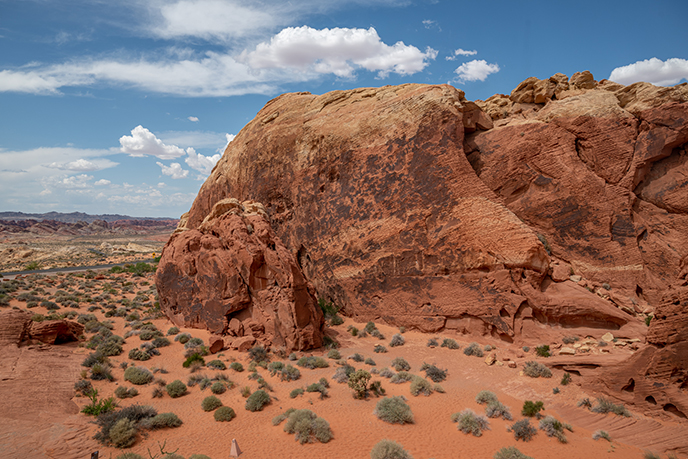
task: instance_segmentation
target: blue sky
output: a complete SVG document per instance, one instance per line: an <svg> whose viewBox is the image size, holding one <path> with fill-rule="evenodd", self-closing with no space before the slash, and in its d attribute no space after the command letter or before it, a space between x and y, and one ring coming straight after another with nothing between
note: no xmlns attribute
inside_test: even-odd
<svg viewBox="0 0 688 459"><path fill-rule="evenodd" d="M588 69L598 80L609 78L626 85L640 80L670 86L688 79L688 3L684 0L644 2L634 1L605 1L581 3L551 1L333 0L252 1L230 0L0 0L0 211L118 213L136 216L178 216L188 210L197 192L227 144L267 101L283 92L306 91L319 94L333 90L406 83L449 83L463 90L469 100L484 99L496 93L507 93L529 76L545 78L559 72L569 75Z"/></svg>

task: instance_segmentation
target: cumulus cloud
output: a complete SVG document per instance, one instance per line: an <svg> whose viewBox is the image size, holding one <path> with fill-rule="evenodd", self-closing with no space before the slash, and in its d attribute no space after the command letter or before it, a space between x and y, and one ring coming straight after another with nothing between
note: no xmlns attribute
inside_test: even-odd
<svg viewBox="0 0 688 459"><path fill-rule="evenodd" d="M608 79L624 85L628 85L637 82L648 82L660 86L669 86L677 84L682 80L688 80L688 60L679 58L673 58L663 61L654 57L650 59L637 62L629 65L616 68L610 74Z"/></svg>
<svg viewBox="0 0 688 459"><path fill-rule="evenodd" d="M242 53L240 59L254 69L279 69L290 68L323 74L331 73L340 77L352 77L356 67L378 72L380 77L384 77L391 72L403 75L408 75L422 71L438 53L433 49L428 47L424 53L414 46L406 45L401 41L391 46L384 44L374 28L363 29L336 28L319 30L307 26L285 28L269 41L260 43L254 51Z"/></svg>
<svg viewBox="0 0 688 459"><path fill-rule="evenodd" d="M94 185L99 186L103 186L110 185L111 183L111 181L106 179L100 179L94 183Z"/></svg>
<svg viewBox="0 0 688 459"><path fill-rule="evenodd" d="M446 57L445 59L451 61L455 60L458 56L472 56L477 54L477 50L464 50L460 48L454 51L452 55Z"/></svg>
<svg viewBox="0 0 688 459"><path fill-rule="evenodd" d="M473 60L459 66L454 72L458 75L457 82L464 83L468 81L484 81L490 74L498 72L500 69L497 64L489 64L484 60Z"/></svg>
<svg viewBox="0 0 688 459"><path fill-rule="evenodd" d="M219 161L222 155L220 154L216 154L212 156L205 156L201 154L197 154L193 148L188 148L187 153L188 157L185 159L186 164L193 169L198 171L202 173L203 175L208 176L211 172L216 163Z"/></svg>
<svg viewBox="0 0 688 459"><path fill-rule="evenodd" d="M160 159L175 159L185 154L184 150L174 145L166 145L151 132L140 125L131 130L131 136L122 136L119 140L122 152L134 157L142 157L146 155L154 156Z"/></svg>
<svg viewBox="0 0 688 459"><path fill-rule="evenodd" d="M199 120L199 118L194 116L189 116L187 119L192 122L198 122Z"/></svg>
<svg viewBox="0 0 688 459"><path fill-rule="evenodd" d="M184 170L179 163L173 163L169 166L165 166L162 162L156 162L157 165L161 167L162 173L164 175L170 176L173 179L180 179L188 177L189 172L188 170Z"/></svg>
<svg viewBox="0 0 688 459"><path fill-rule="evenodd" d="M89 172L101 170L119 165L118 163L105 159L88 160L81 158L77 160L65 163L52 162L46 167L76 172Z"/></svg>

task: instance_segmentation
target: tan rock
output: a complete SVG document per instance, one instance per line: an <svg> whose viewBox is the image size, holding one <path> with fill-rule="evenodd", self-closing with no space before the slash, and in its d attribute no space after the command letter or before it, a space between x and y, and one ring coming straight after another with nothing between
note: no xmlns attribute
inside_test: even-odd
<svg viewBox="0 0 688 459"><path fill-rule="evenodd" d="M583 278L579 275L571 275L569 278L571 281L576 283L581 281L582 279Z"/></svg>
<svg viewBox="0 0 688 459"><path fill-rule="evenodd" d="M53 321L32 322L29 334L30 338L38 340L44 343L53 344L59 344L72 341L78 341L84 330L84 326L76 322L65 320L57 320Z"/></svg>
<svg viewBox="0 0 688 459"><path fill-rule="evenodd" d="M244 330L243 323L239 320L237 318L233 318L229 321L228 328L228 333L233 336L238 336L240 337L244 335Z"/></svg>
<svg viewBox="0 0 688 459"><path fill-rule="evenodd" d="M242 337L236 338L232 341L232 348L242 352L247 351L253 347L256 342L256 338L252 336L246 336Z"/></svg>
<svg viewBox="0 0 688 459"><path fill-rule="evenodd" d="M603 334L601 338L604 341L608 343L612 342L614 339L614 337L612 333L610 332L606 332L608 333Z"/></svg>
<svg viewBox="0 0 688 459"><path fill-rule="evenodd" d="M576 354L576 350L574 348L568 347L562 347L559 351L558 355L574 355Z"/></svg>
<svg viewBox="0 0 688 459"><path fill-rule="evenodd" d="M515 361L509 361L507 364L509 368L517 368L517 365Z"/></svg>
<svg viewBox="0 0 688 459"><path fill-rule="evenodd" d="M486 357L485 362L488 366L494 365L496 361L497 362L496 354L495 353L491 353Z"/></svg>

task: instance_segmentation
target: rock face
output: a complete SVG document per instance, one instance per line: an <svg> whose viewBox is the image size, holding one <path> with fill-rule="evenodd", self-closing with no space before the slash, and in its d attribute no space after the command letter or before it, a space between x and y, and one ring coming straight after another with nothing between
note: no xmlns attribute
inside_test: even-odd
<svg viewBox="0 0 688 459"><path fill-rule="evenodd" d="M35 339L47 344L60 344L72 341L78 341L84 330L84 326L76 322L65 320L52 320L54 321L32 322L29 333L30 338Z"/></svg>
<svg viewBox="0 0 688 459"><path fill-rule="evenodd" d="M263 206L253 202L241 202L231 198L217 201L197 229L176 232L168 242L156 273L156 279L162 307L170 319L179 326L206 328L217 334L227 334L237 340L235 347L250 340L253 345L257 338L265 344L272 344L292 350L301 350L321 346L323 317L314 295L314 289L305 279L293 256L273 233ZM233 344L229 341L220 346Z"/></svg>

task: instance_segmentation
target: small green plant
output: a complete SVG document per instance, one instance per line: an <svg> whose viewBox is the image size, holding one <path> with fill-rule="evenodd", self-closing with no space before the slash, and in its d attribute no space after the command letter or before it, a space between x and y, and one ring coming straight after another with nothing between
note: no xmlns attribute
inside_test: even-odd
<svg viewBox="0 0 688 459"><path fill-rule="evenodd" d="M207 412L212 411L222 406L222 401L221 403L220 399L215 396L209 396L204 398L201 404L203 410Z"/></svg>
<svg viewBox="0 0 688 459"><path fill-rule="evenodd" d="M522 453L514 446L510 446L502 448L494 455L494 459L533 459L533 458Z"/></svg>
<svg viewBox="0 0 688 459"><path fill-rule="evenodd" d="M541 357L550 357L550 349L549 345L543 345L535 347L536 355L537 355Z"/></svg>
<svg viewBox="0 0 688 459"><path fill-rule="evenodd" d="M115 389L115 395L116 397L121 399L130 398L134 397L138 395L138 390L135 388L127 388L123 386L120 386Z"/></svg>
<svg viewBox="0 0 688 459"><path fill-rule="evenodd" d="M524 416L531 417L537 416L540 411L544 409L544 405L542 401L533 402L528 400L524 402L521 414Z"/></svg>
<svg viewBox="0 0 688 459"><path fill-rule="evenodd" d="M441 382L445 380L447 376L447 370L443 370L439 368L434 365L426 364L428 363L424 363L421 367L421 371L425 371L426 377L437 383Z"/></svg>
<svg viewBox="0 0 688 459"><path fill-rule="evenodd" d="M330 349L327 356L330 359L338 360L341 359L341 355L339 351L336 349Z"/></svg>
<svg viewBox="0 0 688 459"><path fill-rule="evenodd" d="M491 402L495 402L498 401L497 395L490 391L483 390L478 393L475 400L478 404L487 404Z"/></svg>
<svg viewBox="0 0 688 459"><path fill-rule="evenodd" d="M372 449L370 455L371 459L413 459L413 456L408 451L404 450L402 445L394 441L385 439L377 443Z"/></svg>
<svg viewBox="0 0 688 459"><path fill-rule="evenodd" d="M176 414L171 412L169 413L162 413L158 414L151 418L145 419L141 424L143 428L154 430L164 428L175 428L181 426L182 422Z"/></svg>
<svg viewBox="0 0 688 459"><path fill-rule="evenodd" d="M591 411L598 413L611 413L615 414L619 416L628 417L630 416L630 414L623 404L615 405L611 400L603 397L598 397L596 405L591 408Z"/></svg>
<svg viewBox="0 0 688 459"><path fill-rule="evenodd" d="M386 422L394 424L400 424L413 423L413 415L411 410L402 397L398 397L385 397L378 402L374 411L374 415Z"/></svg>
<svg viewBox="0 0 688 459"><path fill-rule="evenodd" d="M487 418L496 418L501 417L506 420L512 420L512 416L508 407L504 405L501 402L494 400L488 403L485 410Z"/></svg>
<svg viewBox="0 0 688 459"><path fill-rule="evenodd" d="M479 345L474 342L468 345L464 350L464 354L468 356L484 357L483 351Z"/></svg>
<svg viewBox="0 0 688 459"><path fill-rule="evenodd" d="M387 351L387 349L382 345L376 345L373 350L376 353L386 353Z"/></svg>
<svg viewBox="0 0 688 459"><path fill-rule="evenodd" d="M241 390L240 392L242 396L242 397L246 398L250 396L252 392L250 387L248 386L244 386Z"/></svg>
<svg viewBox="0 0 688 459"><path fill-rule="evenodd" d="M449 349L454 350L459 349L460 347L457 342L453 339L449 338L444 338L440 346L441 347L445 347Z"/></svg>
<svg viewBox="0 0 688 459"><path fill-rule="evenodd" d="M222 406L215 410L214 417L215 421L222 422L228 422L232 420L236 416L235 411L231 408L227 406Z"/></svg>
<svg viewBox="0 0 688 459"><path fill-rule="evenodd" d="M204 367L205 363L205 359L198 353L194 352L189 356L187 358L183 363L183 368L187 368L191 367L194 363L197 363Z"/></svg>
<svg viewBox="0 0 688 459"><path fill-rule="evenodd" d="M249 356L252 361L259 362L268 361L268 354L266 349L262 345L258 345L248 350Z"/></svg>
<svg viewBox="0 0 688 459"><path fill-rule="evenodd" d="M362 362L364 361L364 357L360 354L358 353L356 353L348 357L355 362Z"/></svg>
<svg viewBox="0 0 688 459"><path fill-rule="evenodd" d="M92 389L88 395L88 396L91 401L89 405L84 406L81 412L88 415L95 416L112 411L116 408L117 405L113 397L105 399L98 399L98 393L97 389Z"/></svg>
<svg viewBox="0 0 688 459"><path fill-rule="evenodd" d="M116 422L109 431L109 439L112 445L118 448L127 448L133 445L136 440L136 423L128 418L123 418Z"/></svg>
<svg viewBox="0 0 688 459"><path fill-rule="evenodd" d="M460 412L452 414L451 421L458 423L458 429L467 434L471 434L477 437L481 436L483 430L489 430L489 423L485 417L478 415L472 410L467 409Z"/></svg>
<svg viewBox="0 0 688 459"><path fill-rule="evenodd" d="M651 314L650 314L646 316L644 320L646 325L647 326L649 327L652 320L654 316Z"/></svg>
<svg viewBox="0 0 688 459"><path fill-rule="evenodd" d="M294 389L290 392L289 397L293 399L299 396L304 394L304 389L300 388L295 388L297 389Z"/></svg>
<svg viewBox="0 0 688 459"><path fill-rule="evenodd" d="M264 407L266 405L270 403L271 399L268 393L261 389L255 392L249 396L246 401L245 408L246 410L254 412L257 411L261 411Z"/></svg>
<svg viewBox="0 0 688 459"><path fill-rule="evenodd" d="M520 440L527 442L531 440L537 433L537 429L529 423L531 422L527 417L516 422L510 426L508 430L514 433L514 436L517 441Z"/></svg>
<svg viewBox="0 0 688 459"><path fill-rule="evenodd" d="M243 372L244 370L244 369L243 365L239 362L232 362L229 367L231 369L237 372Z"/></svg>
<svg viewBox="0 0 688 459"><path fill-rule="evenodd" d="M562 443L567 443L567 439L564 434L564 429L571 431L573 430L570 425L562 423L551 416L547 416L540 420L539 428L545 432L547 436L551 437L555 437Z"/></svg>
<svg viewBox="0 0 688 459"><path fill-rule="evenodd" d="M570 383L572 379L570 373L564 373L564 374L561 381L561 385L565 386L569 384Z"/></svg>
<svg viewBox="0 0 688 459"><path fill-rule="evenodd" d="M210 388L212 393L218 395L223 394L227 389L227 384L223 382L219 381L217 381L212 384Z"/></svg>
<svg viewBox="0 0 688 459"><path fill-rule="evenodd" d="M430 338L427 343L426 346L432 348L437 347L439 344L437 338Z"/></svg>
<svg viewBox="0 0 688 459"><path fill-rule="evenodd" d="M605 431L601 430L598 430L593 433L592 437L594 440L598 440L601 438L611 442L611 438L609 434Z"/></svg>
<svg viewBox="0 0 688 459"><path fill-rule="evenodd" d="M366 399L368 392L368 384L371 378L371 374L364 370L360 369L350 375L348 381L348 385L354 392L354 398L361 399Z"/></svg>
<svg viewBox="0 0 688 459"><path fill-rule="evenodd" d="M410 391L412 395L417 396L421 394L427 396L431 395L433 391L433 387L431 383L424 379L420 377L415 377L410 385Z"/></svg>
<svg viewBox="0 0 688 459"><path fill-rule="evenodd" d="M220 360L218 358L207 363L207 367L219 370L224 370L226 369L226 365Z"/></svg>
<svg viewBox="0 0 688 459"><path fill-rule="evenodd" d="M166 385L166 390L169 396L173 398L177 398L183 396L187 391L187 387L181 380L176 380Z"/></svg>

